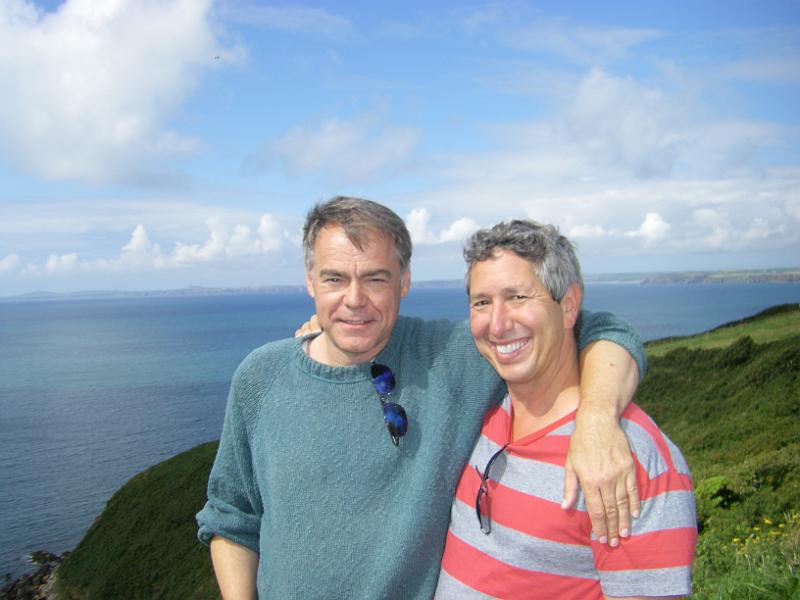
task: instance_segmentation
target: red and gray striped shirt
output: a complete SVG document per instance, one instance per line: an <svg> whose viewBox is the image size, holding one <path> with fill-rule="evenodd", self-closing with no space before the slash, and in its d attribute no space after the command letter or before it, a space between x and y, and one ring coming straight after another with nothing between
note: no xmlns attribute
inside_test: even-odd
<svg viewBox="0 0 800 600"><path fill-rule="evenodd" d="M561 510L565 458L574 425L574 412L540 430L511 443L511 402L507 396L502 404L486 415L481 435L458 483L435 598L574 599L586 600L606 596L654 596L687 595L691 593L691 569L697 536L695 509L690 472L683 455L642 409L632 403L623 413L621 423L632 447L642 505L640 517L633 520L631 536L614 549L594 539L582 494L576 510ZM491 456L507 444L505 450L492 465L487 483L489 491L491 534L482 533L475 508L481 476Z"/></svg>

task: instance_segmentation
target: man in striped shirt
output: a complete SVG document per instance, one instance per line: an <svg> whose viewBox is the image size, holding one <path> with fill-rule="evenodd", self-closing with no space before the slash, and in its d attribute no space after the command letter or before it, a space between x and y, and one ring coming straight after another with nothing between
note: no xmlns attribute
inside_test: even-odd
<svg viewBox="0 0 800 600"><path fill-rule="evenodd" d="M697 534L691 475L680 451L642 410L632 403L621 415L621 424L632 447L642 505L640 517L633 521L631 536L613 548L594 539L584 503L567 512L560 508L565 459L579 401L579 363L573 328L580 310L584 286L572 244L553 227L526 221L512 221L475 233L463 251L467 262L471 331L479 351L506 382L509 392L503 403L487 414L479 439L463 471L455 494L436 598L578 599L675 597L691 594L691 570Z"/></svg>

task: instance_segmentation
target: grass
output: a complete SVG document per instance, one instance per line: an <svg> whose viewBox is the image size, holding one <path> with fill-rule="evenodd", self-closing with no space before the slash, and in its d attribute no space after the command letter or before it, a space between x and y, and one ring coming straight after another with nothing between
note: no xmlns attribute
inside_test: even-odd
<svg viewBox="0 0 800 600"><path fill-rule="evenodd" d="M694 599L706 600L800 599L800 310L797 305L786 305L697 336L648 343L649 371L636 399L683 450L694 474L700 534L694 573ZM194 516L204 503L206 483L217 445L212 443L193 449L137 475L116 493L75 551L59 566L58 579L62 599L210 599L219 598L206 549L196 541Z"/></svg>
<svg viewBox="0 0 800 600"><path fill-rule="evenodd" d="M694 573L694 599L781 599L800 598L800 566L797 561L800 544L800 336L800 311L796 305L787 305L698 336L649 344L650 369L636 399L684 451L694 476L700 534Z"/></svg>
<svg viewBox="0 0 800 600"><path fill-rule="evenodd" d="M110 499L105 510L95 522L79 545L58 568L58 589L61 600L104 599L146 600L219 598L209 559L208 550L197 541L195 515L204 503L207 479L218 443L209 443L190 450L141 473L128 482Z"/></svg>
<svg viewBox="0 0 800 600"><path fill-rule="evenodd" d="M742 336L750 336L757 345L793 336L800 335L800 304L775 307L763 312L758 315L723 325L707 332L695 336L666 338L650 342L646 345L648 358L659 357L677 348L703 349L724 348Z"/></svg>

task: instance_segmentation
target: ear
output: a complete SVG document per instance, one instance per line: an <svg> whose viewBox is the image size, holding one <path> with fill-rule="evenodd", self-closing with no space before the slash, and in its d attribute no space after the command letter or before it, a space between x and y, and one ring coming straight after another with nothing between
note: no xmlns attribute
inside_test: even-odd
<svg viewBox="0 0 800 600"><path fill-rule="evenodd" d="M311 273L307 271L305 279L307 291L311 298L315 298L315 294L313 286L313 282Z"/></svg>
<svg viewBox="0 0 800 600"><path fill-rule="evenodd" d="M401 274L401 298L404 298L407 294L410 288L410 266Z"/></svg>
<svg viewBox="0 0 800 600"><path fill-rule="evenodd" d="M577 282L570 285L560 304L564 321L564 329L573 329L578 318L582 301L582 292Z"/></svg>

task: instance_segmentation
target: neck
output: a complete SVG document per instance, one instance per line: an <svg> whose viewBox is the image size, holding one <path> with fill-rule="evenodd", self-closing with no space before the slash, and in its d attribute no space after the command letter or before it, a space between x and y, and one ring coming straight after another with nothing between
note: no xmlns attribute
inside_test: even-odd
<svg viewBox="0 0 800 600"><path fill-rule="evenodd" d="M388 341L383 343L380 347L372 349L368 352L356 354L343 352L334 346L324 332L310 339L307 346L307 353L310 358L324 365L335 367L342 367L351 366L368 363L374 360L380 352L386 345Z"/></svg>
<svg viewBox="0 0 800 600"><path fill-rule="evenodd" d="M513 409L512 440L516 440L549 425L578 408L580 397L580 379L578 366L577 351L574 342L570 340L563 347L556 364L544 374L533 382L519 385L509 384L508 389Z"/></svg>

